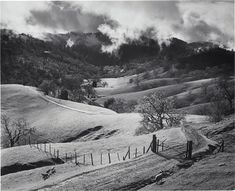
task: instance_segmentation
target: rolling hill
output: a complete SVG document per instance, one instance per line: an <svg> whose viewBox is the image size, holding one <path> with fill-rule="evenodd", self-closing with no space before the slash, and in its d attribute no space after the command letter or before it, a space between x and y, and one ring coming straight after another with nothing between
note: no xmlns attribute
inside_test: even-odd
<svg viewBox="0 0 235 191"><path fill-rule="evenodd" d="M5 113L13 119L21 118L25 118L32 127L36 127L36 130L42 135L37 138L39 140L49 140L53 142L59 142L74 137L83 131L89 129L91 130L98 126L97 131L103 131L105 135L111 131L115 130L116 134L127 131L131 134L134 134L135 130L139 124L140 116L137 114L118 114L113 111L104 108L73 102L47 97L38 92L35 88L21 85L1 85L2 98L2 113ZM125 127L128 123L128 128Z"/></svg>

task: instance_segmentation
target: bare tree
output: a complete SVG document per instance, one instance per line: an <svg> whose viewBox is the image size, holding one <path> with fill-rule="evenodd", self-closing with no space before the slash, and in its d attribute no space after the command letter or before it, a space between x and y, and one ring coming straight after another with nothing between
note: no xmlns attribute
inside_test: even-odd
<svg viewBox="0 0 235 191"><path fill-rule="evenodd" d="M230 83L228 78L223 77L222 79L222 77L216 80L216 87L218 91L217 97L218 96L219 96L224 99L228 101L230 109L231 112L233 109L234 92L234 83Z"/></svg>
<svg viewBox="0 0 235 191"><path fill-rule="evenodd" d="M6 115L2 115L1 117L1 121L3 132L6 137L7 141L8 140L10 147L12 147L16 145L21 139L26 137L26 136L34 133L34 128L30 128L28 124L25 119L22 118L12 122L10 118Z"/></svg>
<svg viewBox="0 0 235 191"><path fill-rule="evenodd" d="M170 126L179 124L180 122L184 117L182 114L179 114L175 113L174 108L174 103L173 99L169 99L165 96L164 92L157 92L143 98L143 99L140 106L140 111L143 117L142 123L145 128L150 132L153 132L160 129L163 129L164 125L164 121L165 122Z"/></svg>
<svg viewBox="0 0 235 191"><path fill-rule="evenodd" d="M224 117L225 116L230 114L234 112L234 86L233 82L228 79L230 78L221 77L215 80L215 88L213 88L207 96L211 97L210 98L209 113L210 119L212 122L216 122L221 121Z"/></svg>

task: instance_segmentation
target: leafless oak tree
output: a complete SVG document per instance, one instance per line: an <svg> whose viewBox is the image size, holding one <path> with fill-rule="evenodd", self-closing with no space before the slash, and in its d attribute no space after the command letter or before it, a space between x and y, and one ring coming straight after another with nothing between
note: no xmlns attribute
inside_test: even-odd
<svg viewBox="0 0 235 191"><path fill-rule="evenodd" d="M145 128L150 132L153 132L160 129L163 129L164 125L164 121L165 122L170 126L175 125L180 123L180 121L185 117L181 114L176 114L174 110L174 101L171 99L166 98L164 92L157 92L143 98L143 99L140 106L140 113L142 114L143 118L142 123Z"/></svg>
<svg viewBox="0 0 235 191"><path fill-rule="evenodd" d="M33 134L35 130L33 129L35 128L30 128L26 120L22 118L15 121L12 121L8 116L3 114L1 117L2 133L4 133L4 134L6 138L9 143L10 147L14 147L18 142L19 144L20 139L24 138L28 135Z"/></svg>
<svg viewBox="0 0 235 191"><path fill-rule="evenodd" d="M229 78L222 77L216 80L216 87L220 95L220 97L221 97L228 101L229 105L230 108L228 109L232 110L233 109L234 93L234 83L230 83L229 80Z"/></svg>

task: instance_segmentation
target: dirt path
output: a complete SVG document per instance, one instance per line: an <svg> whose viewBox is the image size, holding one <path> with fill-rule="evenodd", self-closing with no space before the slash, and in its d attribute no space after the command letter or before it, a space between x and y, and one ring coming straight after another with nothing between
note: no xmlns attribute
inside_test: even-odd
<svg viewBox="0 0 235 191"><path fill-rule="evenodd" d="M141 157L131 161L113 165L92 171L80 174L61 183L55 186L49 187L45 187L44 190L54 190L58 191L67 190L136 190L141 188L147 185L152 183L154 176L162 170L168 169L174 166L178 162L174 160L167 160L163 158L157 156L153 154L151 154L144 157ZM145 163L147 159L148 163Z"/></svg>
<svg viewBox="0 0 235 191"><path fill-rule="evenodd" d="M49 96L44 96L38 92L39 97L46 101L56 105L60 107L74 111L81 113L83 113L91 115L103 114L106 115L112 115L116 113L110 113L110 114L102 112L94 112L82 110L71 107L58 103L57 102L50 99Z"/></svg>
<svg viewBox="0 0 235 191"><path fill-rule="evenodd" d="M76 111L82 113L94 115L98 113L86 111L77 109L63 105L49 99L48 97L44 96L43 96L39 94L40 97L46 101L47 101L58 106L71 110Z"/></svg>

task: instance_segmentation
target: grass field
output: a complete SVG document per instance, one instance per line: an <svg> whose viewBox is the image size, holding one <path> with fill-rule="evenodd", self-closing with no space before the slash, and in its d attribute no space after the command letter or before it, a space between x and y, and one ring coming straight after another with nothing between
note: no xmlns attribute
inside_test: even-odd
<svg viewBox="0 0 235 191"><path fill-rule="evenodd" d="M140 125L141 116L136 113L128 113L118 114L110 110L102 108L48 97L43 95L34 88L20 85L2 85L2 112L8 115L12 118L24 117L30 124L43 134L42 138L51 142L51 148L60 151L60 157L64 159L66 152L69 156L76 151L79 155L78 159L80 163L83 159L81 155L86 154L87 165L76 166L71 163L61 164L55 165L56 174L47 180L43 180L41 175L53 166L48 166L12 173L2 176L2 190L27 190L43 188L50 190L79 189L90 189L94 190L107 189L120 189L124 188L129 189L143 188L142 184L161 170L170 168L178 162L174 160L167 160L153 154L147 154L142 156L143 146L148 147L152 139L152 134L135 136L135 131ZM37 162L50 160L51 156L39 151L34 147L26 145L12 148L2 149L1 158L2 167L18 164L22 165ZM185 131L180 127L162 129L155 133L157 137L160 141L167 140L165 144L173 145L186 143L186 139L195 139L199 142L194 148L194 152L202 150L208 149L208 145L213 143L190 128ZM209 126L211 127L206 116L192 115L186 115L186 123L195 128ZM133 158L124 162L117 160L117 152L122 158L126 153L129 145L131 148L131 155ZM78 136L79 133L98 126L101 128L97 130L91 131L81 137ZM94 166L89 164L91 152L93 154ZM108 157L107 153L111 153L112 164L108 164ZM136 147L137 148L139 157L133 159ZM100 165L100 158L102 152L104 165ZM62 141L73 138L71 142L63 143ZM114 177L117 182L111 183ZM93 183L88 184L88 180L92 180ZM130 172L134 172L131 177ZM110 134L111 130L115 133Z"/></svg>

